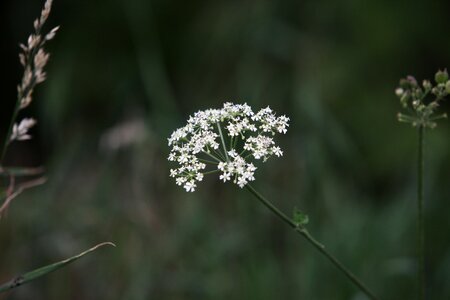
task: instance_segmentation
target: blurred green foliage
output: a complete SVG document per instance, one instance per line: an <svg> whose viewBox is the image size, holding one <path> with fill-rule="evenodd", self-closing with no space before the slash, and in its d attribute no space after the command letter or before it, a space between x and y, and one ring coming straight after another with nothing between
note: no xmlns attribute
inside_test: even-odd
<svg viewBox="0 0 450 300"><path fill-rule="evenodd" d="M408 74L431 79L436 69L450 66L449 1L437 1L273 1L183 1L141 0L119 1L55 0L50 23L62 27L49 49L52 55L48 70L48 81L38 89L29 114L38 118L34 142L15 144L8 155L8 165L45 165L50 182L17 198L0 224L0 282L18 273L71 255L97 242L111 240L119 247L97 253L65 269L1 297L2 299L365 299L338 271L248 194L230 184L222 184L210 177L192 194L187 194L168 177L167 138L174 129L183 125L188 115L199 109L221 106L224 101L246 102L256 109L268 105L292 118L289 133L279 141L286 155L259 168L257 188L288 213L296 206L310 216L309 230L369 285L383 300L414 298L415 272L415 182L416 130L395 121L400 106L393 92L400 78ZM426 165L428 288L430 299L450 299L449 188L449 123L443 120L437 129L427 132ZM19 43L26 39L43 0L2 1L1 88L1 137L5 133L21 71L16 55ZM130 141L117 148L118 126L136 134Z"/></svg>

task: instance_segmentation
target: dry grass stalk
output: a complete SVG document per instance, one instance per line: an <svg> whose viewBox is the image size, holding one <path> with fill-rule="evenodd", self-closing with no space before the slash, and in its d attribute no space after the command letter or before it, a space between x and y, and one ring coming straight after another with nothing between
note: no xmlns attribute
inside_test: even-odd
<svg viewBox="0 0 450 300"><path fill-rule="evenodd" d="M42 177L37 179L28 181L22 184L18 185L12 189L11 188L11 187L8 189L7 196L5 200L0 208L0 219L8 207L12 200L22 193L24 191L30 188L38 186L43 184L47 181L45 177Z"/></svg>
<svg viewBox="0 0 450 300"><path fill-rule="evenodd" d="M34 31L28 38L26 44L20 44L21 51L19 54L19 60L24 69L23 75L21 81L17 87L17 99L8 130L4 141L0 159L0 176L9 177L9 183L0 197L2 204L0 208L0 218L13 199L27 189L44 183L46 178L42 177L28 181L16 186L15 176L29 176L38 175L40 169L35 169L36 172L29 168L4 168L3 163L9 144L14 141L22 141L32 139L29 130L36 124L36 120L32 118L24 118L16 123L19 112L31 105L33 92L35 87L46 79L46 74L44 69L49 59L49 55L44 49L46 42L54 38L54 37L60 26L54 28L47 33L43 33L43 27L48 18L51 11L52 4L52 0L47 0L45 3L40 15L33 23Z"/></svg>
<svg viewBox="0 0 450 300"><path fill-rule="evenodd" d="M21 44L22 51L19 55L20 61L24 68L24 72L21 83L18 86L18 96L16 104L0 157L0 177L9 177L9 186L0 190L0 202L4 200L0 208L0 218L7 209L13 199L27 189L40 185L46 182L46 178L42 177L24 182L16 186L15 176L34 176L42 173L43 168L6 168L2 166L4 158L8 145L13 141L27 140L31 138L27 131L37 122L33 119L29 118L22 119L18 125L16 122L17 116L19 111L29 106L32 101L32 94L36 85L44 81L46 77L44 70L49 58L49 54L44 51L44 44L55 36L58 27L53 29L48 33L42 36L41 31L50 13L52 0L47 0L39 18L33 22L35 32L28 37L27 45ZM34 270L14 278L0 285L0 293L8 291L57 270L106 245L116 246L110 242L105 242L97 245L79 254L66 259Z"/></svg>
<svg viewBox="0 0 450 300"><path fill-rule="evenodd" d="M19 111L31 105L33 92L35 87L46 79L46 74L44 69L49 59L49 54L45 52L44 47L47 41L53 39L60 26L54 28L44 35L42 32L43 27L51 11L52 0L47 0L41 13L40 17L33 22L35 32L29 36L26 44L20 44L21 52L19 55L20 64L24 67L24 71L21 82L17 87L17 100L11 121L11 125L6 137L1 159L3 161L8 144L17 139L17 141L30 139L31 137L28 133L29 129L35 125L36 121L31 118L22 119L18 125L16 122L17 116Z"/></svg>

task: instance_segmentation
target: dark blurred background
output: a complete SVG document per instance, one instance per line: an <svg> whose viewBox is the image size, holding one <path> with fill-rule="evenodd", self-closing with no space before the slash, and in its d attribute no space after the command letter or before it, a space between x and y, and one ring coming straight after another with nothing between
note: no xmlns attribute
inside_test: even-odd
<svg viewBox="0 0 450 300"><path fill-rule="evenodd" d="M221 106L224 101L247 102L256 110L268 105L291 118L290 131L278 141L286 156L268 162L257 171L256 187L289 214L295 205L310 215L310 231L383 299L412 299L415 294L415 186L416 130L395 120L400 106L393 92L400 78L413 73L418 79L431 78L437 69L450 66L450 1L302 1L288 0L220 1L138 0L120 1L56 0L47 28L61 24L61 30L47 48L52 54L48 67L48 80L37 88L32 106L21 115L38 118L33 141L13 144L7 156L6 166L46 166L48 183L17 198L0 224L0 280L74 254L101 241L114 241L118 247L99 251L58 272L6 294L2 299L367 299L303 239L292 232L245 191L208 177L193 194L187 194L169 176L167 137L196 110ZM429 299L450 299L450 292L449 151L449 121L443 120L436 129L426 133L427 271ZM5 135L22 72L17 57L18 43L25 42L45 0L0 1L1 58L0 137Z"/></svg>

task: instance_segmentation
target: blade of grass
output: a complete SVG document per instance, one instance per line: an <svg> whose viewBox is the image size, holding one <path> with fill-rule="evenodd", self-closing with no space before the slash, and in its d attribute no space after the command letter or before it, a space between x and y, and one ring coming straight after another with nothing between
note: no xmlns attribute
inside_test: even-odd
<svg viewBox="0 0 450 300"><path fill-rule="evenodd" d="M13 289L26 283L36 279L47 274L57 270L71 263L92 252L103 246L109 245L115 247L115 244L109 242L105 242L97 245L79 254L59 262L54 263L34 270L19 276L1 285L0 286L0 293Z"/></svg>
<svg viewBox="0 0 450 300"><path fill-rule="evenodd" d="M33 176L42 174L45 170L43 167L31 168L14 167L10 168L2 168L0 165L0 176L12 176L10 175L17 176Z"/></svg>

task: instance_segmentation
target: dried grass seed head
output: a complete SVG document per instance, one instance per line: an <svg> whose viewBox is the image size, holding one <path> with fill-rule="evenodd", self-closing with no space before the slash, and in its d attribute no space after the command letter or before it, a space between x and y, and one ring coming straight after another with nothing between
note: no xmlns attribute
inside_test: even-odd
<svg viewBox="0 0 450 300"><path fill-rule="evenodd" d="M21 52L19 55L20 64L24 67L24 71L21 82L17 87L18 99L17 107L14 116L21 110L29 106L32 101L33 91L36 85L46 80L46 74L44 69L49 59L49 54L45 52L44 48L45 42L52 39L55 35L59 27L55 27L42 38L41 31L51 11L52 0L47 0L44 5L40 17L33 22L35 32L30 35L27 40L27 44L20 44ZM36 121L31 118L26 118L15 124L15 119L11 120L12 125L7 138L8 142L17 141L29 140L32 136L28 134L29 129L35 125Z"/></svg>
<svg viewBox="0 0 450 300"><path fill-rule="evenodd" d="M20 141L27 140L31 139L31 135L28 133L30 129L31 128L36 124L36 120L32 118L25 118L21 120L19 124L15 123L13 126L12 132L11 134L10 141L14 141L15 140Z"/></svg>

